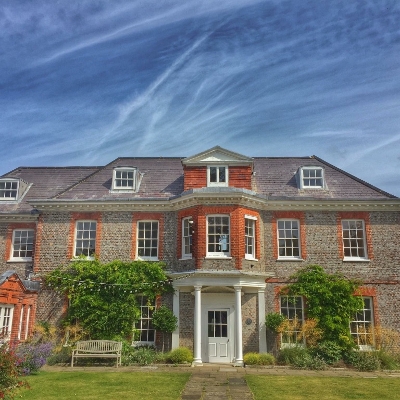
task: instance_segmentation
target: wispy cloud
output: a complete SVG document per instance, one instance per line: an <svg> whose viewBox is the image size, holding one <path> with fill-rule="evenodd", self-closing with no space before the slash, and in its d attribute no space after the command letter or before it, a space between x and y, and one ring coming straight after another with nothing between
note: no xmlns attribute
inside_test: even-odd
<svg viewBox="0 0 400 400"><path fill-rule="evenodd" d="M218 144L251 156L287 156L316 154L364 179L375 178L373 184L380 186L380 176L368 173L370 168L381 169L386 177L399 173L398 128L400 124L400 66L398 62L400 5L394 2L362 2L280 1L224 0L145 2L90 0L83 2L76 0L52 2L38 0L31 6L21 0L5 0L0 6L0 37L2 41L0 73L0 135L3 139L0 148L3 171L15 167L17 163L103 164L118 156L189 155Z"/></svg>

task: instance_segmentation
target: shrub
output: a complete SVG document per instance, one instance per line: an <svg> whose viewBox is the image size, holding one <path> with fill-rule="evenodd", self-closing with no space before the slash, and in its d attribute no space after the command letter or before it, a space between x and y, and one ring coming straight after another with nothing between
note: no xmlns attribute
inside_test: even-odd
<svg viewBox="0 0 400 400"><path fill-rule="evenodd" d="M245 365L271 365L275 364L275 359L273 355L268 353L261 353L261 354L253 352L251 352L244 355L244 361Z"/></svg>
<svg viewBox="0 0 400 400"><path fill-rule="evenodd" d="M191 350L185 347L180 347L173 350L169 353L166 356L166 360L169 362L176 364L187 363L191 363L193 360L193 355Z"/></svg>
<svg viewBox="0 0 400 400"><path fill-rule="evenodd" d="M42 366L46 364L47 358L51 355L53 347L53 343L48 342L46 343L23 343L17 346L16 351L16 355L18 359L17 366L19 370L22 375L29 375L38 371Z"/></svg>
<svg viewBox="0 0 400 400"><path fill-rule="evenodd" d="M353 361L353 366L360 371L374 371L380 369L381 363L379 358L377 354L377 352L367 352L359 351Z"/></svg>
<svg viewBox="0 0 400 400"><path fill-rule="evenodd" d="M151 346L147 346L135 347L130 346L130 348L128 347L123 348L122 359L122 364L127 365L135 364L144 365L148 365L156 362L158 358L158 354L155 348Z"/></svg>
<svg viewBox="0 0 400 400"><path fill-rule="evenodd" d="M287 347L280 350L277 358L278 364L285 365L294 365L294 364L298 359L306 357L308 353L306 348L302 346L293 346L291 347Z"/></svg>
<svg viewBox="0 0 400 400"><path fill-rule="evenodd" d="M62 364L67 364L71 361L72 348L68 346L64 346L60 348L60 350L51 355L47 359L47 364L49 365Z"/></svg>
<svg viewBox="0 0 400 400"><path fill-rule="evenodd" d="M319 343L315 347L311 349L311 354L315 357L322 359L325 363L330 365L338 362L342 357L342 347L335 342L331 341L324 341Z"/></svg>
<svg viewBox="0 0 400 400"><path fill-rule="evenodd" d="M294 346L282 349L281 350L278 356L278 363L285 365L290 365L296 368L302 369L321 370L326 369L326 363L319 355L313 356L309 350L302 346Z"/></svg>
<svg viewBox="0 0 400 400"><path fill-rule="evenodd" d="M19 371L17 365L18 358L12 348L10 348L8 344L5 343L0 346L0 398L5 399L10 399L14 398L13 393L16 388L24 386L27 387L27 383L19 379Z"/></svg>
<svg viewBox="0 0 400 400"><path fill-rule="evenodd" d="M393 370L400 369L400 366L399 359L395 356L383 350L381 350L376 352L376 354L380 361L381 367L383 369L389 370Z"/></svg>

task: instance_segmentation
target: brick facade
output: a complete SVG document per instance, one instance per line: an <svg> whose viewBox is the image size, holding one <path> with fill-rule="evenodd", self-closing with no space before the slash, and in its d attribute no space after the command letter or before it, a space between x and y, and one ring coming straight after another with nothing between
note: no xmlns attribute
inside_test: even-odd
<svg viewBox="0 0 400 400"><path fill-rule="evenodd" d="M338 190L298 190L293 172L298 169L290 165L290 173L283 179L290 184L275 191L276 199L266 188L270 181L274 190L283 173L280 169L275 177L271 177L276 164L262 170L259 165L255 175L250 161L246 158L242 165L227 165L229 169L229 187L207 187L207 165L178 165L175 159L169 171L167 161L157 160L166 165L151 176L151 160L146 159L140 168L140 160L132 160L132 166L139 162L138 170L144 173L139 192L125 194L111 193L107 187L112 176L112 163L93 178L95 183L84 180L82 189L66 189L57 197L37 204L41 215L15 221L5 218L0 221L0 273L12 269L21 277L32 264L37 279L58 267L68 265L73 257L76 224L78 220L96 220L96 254L101 262L107 263L113 260L131 261L137 259L137 221L158 221L158 259L164 263L175 284L179 285L179 345L194 348L194 286L200 285L204 301L219 293L232 300L226 307L234 308L236 284L231 282L241 282L243 352L259 350L259 328L263 321L259 314L259 290L265 283L265 313L277 311L279 307L279 289L287 284L294 273L305 266L315 264L321 265L328 273L341 273L362 282L361 294L373 298L375 324L400 331L400 255L397 247L400 242L400 202L395 198L391 206L385 206L391 197L355 181L347 182L346 189L356 184L361 198L350 203L341 197L333 198ZM368 259L343 260L342 219L362 219L365 225L365 237ZM207 217L211 215L229 216L230 257L207 257ZM297 259L278 259L277 223L278 219L295 219L299 221L301 256ZM32 262L10 262L9 257L13 229L35 229L35 248ZM49 290L41 290L37 302L37 320L59 321L67 306L66 299ZM188 216L193 220L192 258L182 258L182 220ZM245 259L245 216L251 217L255 225L255 259ZM349 179L330 165L325 172L328 180L330 173L336 174L327 187L333 188L335 181ZM170 308L175 307L171 296L159 300ZM320 161L305 159L312 165ZM93 191L96 183L99 193ZM28 205L36 208L36 202ZM278 164L285 165L286 159Z"/></svg>

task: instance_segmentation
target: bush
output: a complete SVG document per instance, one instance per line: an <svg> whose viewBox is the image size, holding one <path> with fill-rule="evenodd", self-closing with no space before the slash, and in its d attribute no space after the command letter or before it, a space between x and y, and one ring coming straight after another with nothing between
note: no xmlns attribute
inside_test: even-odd
<svg viewBox="0 0 400 400"><path fill-rule="evenodd" d="M366 352L360 351L355 359L353 366L360 371L374 371L380 369L381 363L379 357L378 358L377 352Z"/></svg>
<svg viewBox="0 0 400 400"><path fill-rule="evenodd" d="M268 353L261 353L261 354L253 352L251 352L244 355L244 361L245 365L274 365L275 363L275 359L273 355Z"/></svg>
<svg viewBox="0 0 400 400"><path fill-rule="evenodd" d="M14 390L19 387L28 386L26 382L19 380L19 371L17 365L18 359L14 351L9 346L6 342L5 344L0 345L0 398L5 399L12 399Z"/></svg>
<svg viewBox="0 0 400 400"><path fill-rule="evenodd" d="M180 347L173 350L165 356L167 361L175 364L190 363L193 361L193 355L191 350L185 347Z"/></svg>
<svg viewBox="0 0 400 400"><path fill-rule="evenodd" d="M376 354L380 361L381 367L382 369L391 370L395 370L400 369L400 366L399 359L396 357L383 350L381 350L376 352Z"/></svg>
<svg viewBox="0 0 400 400"><path fill-rule="evenodd" d="M17 366L19 370L22 375L29 375L38 371L42 366L46 364L47 358L51 355L53 348L53 343L48 342L46 343L23 343L17 346L16 350L16 354L18 359Z"/></svg>
<svg viewBox="0 0 400 400"><path fill-rule="evenodd" d="M47 362L48 365L64 364L68 364L71 360L72 348L69 346L64 346L57 352L56 352L48 357Z"/></svg>
<svg viewBox="0 0 400 400"><path fill-rule="evenodd" d="M278 357L278 363L282 365L290 365L296 368L302 369L321 370L326 369L326 364L324 360L318 355L314 356L307 348L300 346L295 346L286 348L280 350Z"/></svg>
<svg viewBox="0 0 400 400"><path fill-rule="evenodd" d="M158 358L158 354L155 348L151 346L144 346L136 347L131 346L123 348L122 359L122 364L125 365L137 364L142 365L148 365L157 362Z"/></svg>
<svg viewBox="0 0 400 400"><path fill-rule="evenodd" d="M299 359L306 357L308 353L306 348L302 346L293 346L291 347L287 347L280 350L277 358L278 364L285 365L294 365L295 362Z"/></svg>
<svg viewBox="0 0 400 400"><path fill-rule="evenodd" d="M318 343L315 347L311 349L311 353L313 357L317 357L323 360L326 364L331 365L338 362L342 357L342 347L335 342L331 341L325 341Z"/></svg>

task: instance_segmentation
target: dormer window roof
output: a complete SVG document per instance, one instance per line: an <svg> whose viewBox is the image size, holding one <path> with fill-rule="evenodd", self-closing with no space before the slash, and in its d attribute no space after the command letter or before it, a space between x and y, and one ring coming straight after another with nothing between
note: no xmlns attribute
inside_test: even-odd
<svg viewBox="0 0 400 400"><path fill-rule="evenodd" d="M112 191L116 192L120 192L120 191L124 192L129 191L134 192L136 191L137 175L137 168L133 167L115 167L113 171Z"/></svg>
<svg viewBox="0 0 400 400"><path fill-rule="evenodd" d="M299 185L301 189L320 189L326 187L325 183L324 170L321 166L304 166L299 169L299 181L300 185Z"/></svg>

